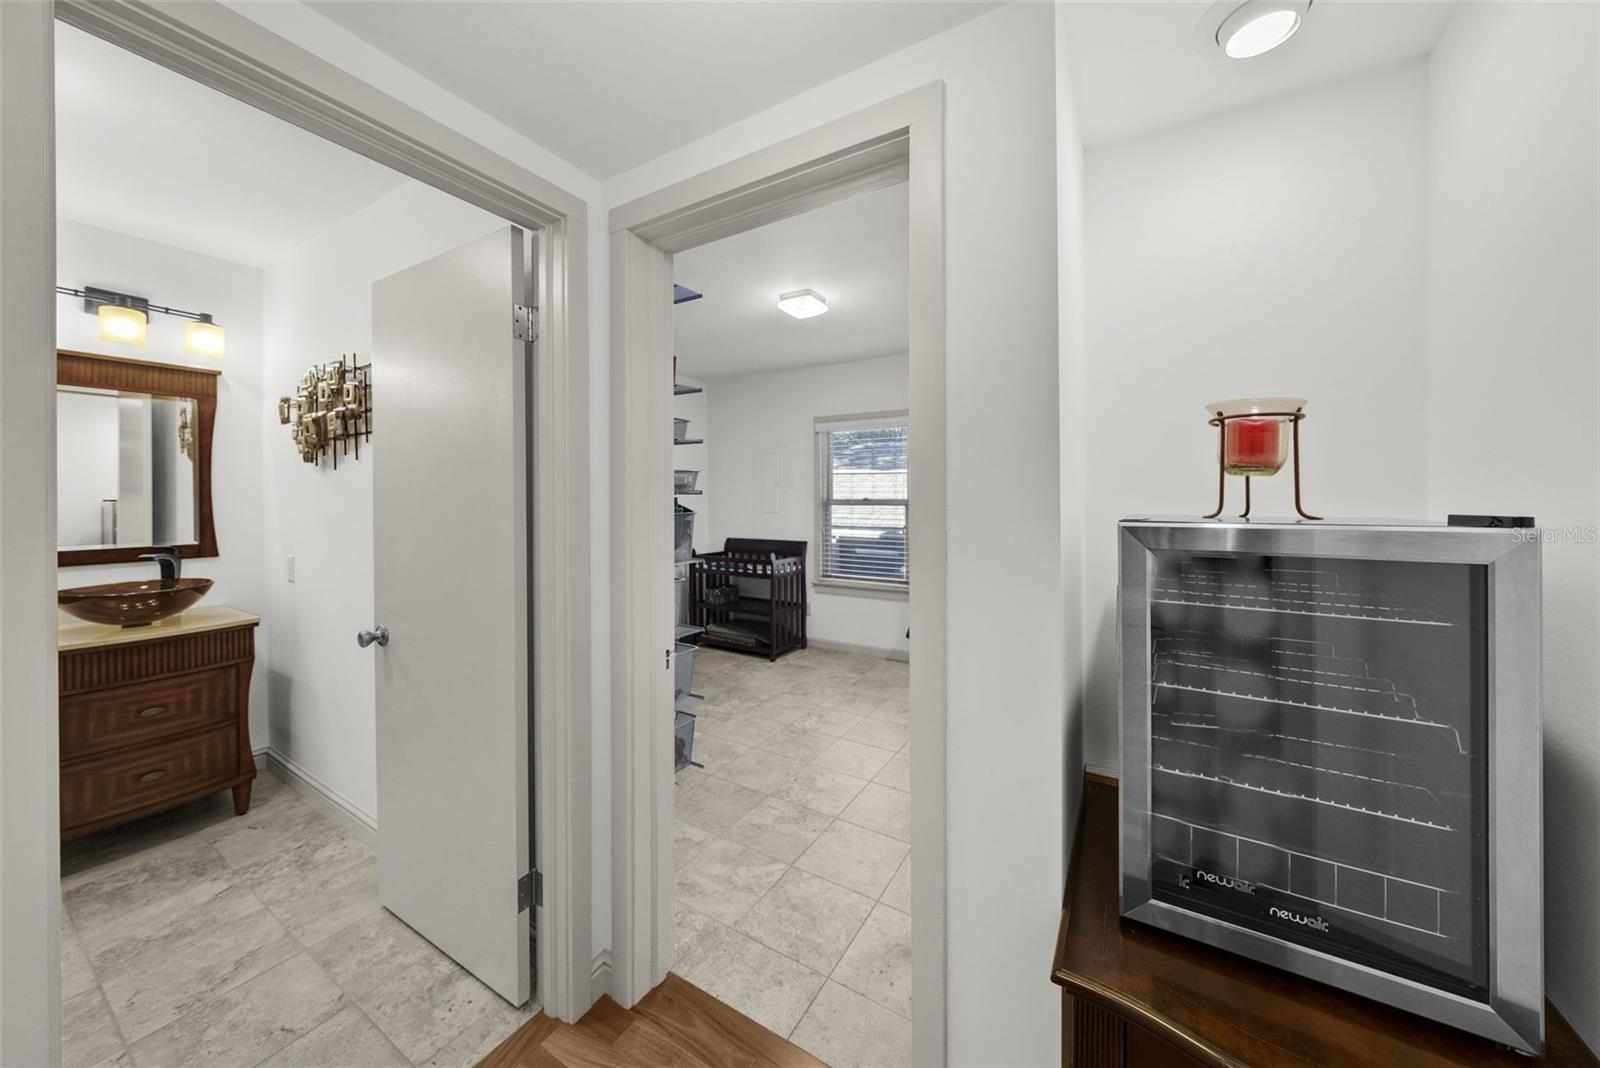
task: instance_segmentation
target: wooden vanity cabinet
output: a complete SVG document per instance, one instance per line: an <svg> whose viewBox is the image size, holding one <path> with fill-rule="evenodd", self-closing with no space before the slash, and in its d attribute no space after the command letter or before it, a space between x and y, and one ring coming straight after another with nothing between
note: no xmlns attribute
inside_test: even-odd
<svg viewBox="0 0 1600 1068"><path fill-rule="evenodd" d="M119 628L64 621L58 633L61 834L68 840L225 789L231 789L236 813L247 812L255 769L248 722L249 685L254 663L253 639L258 617L219 605L193 609L176 618L141 628Z"/></svg>

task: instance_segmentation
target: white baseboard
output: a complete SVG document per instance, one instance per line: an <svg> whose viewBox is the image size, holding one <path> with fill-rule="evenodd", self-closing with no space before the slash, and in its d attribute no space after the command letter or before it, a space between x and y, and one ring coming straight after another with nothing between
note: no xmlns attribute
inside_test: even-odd
<svg viewBox="0 0 1600 1068"><path fill-rule="evenodd" d="M264 767L286 783L309 803L352 834L370 848L377 849L376 818L358 806L274 749L268 747L257 752L257 767Z"/></svg>
<svg viewBox="0 0 1600 1068"><path fill-rule="evenodd" d="M609 949L603 949L593 958L591 977L591 1004L597 1001L602 996L612 994L612 968L611 955Z"/></svg>
<svg viewBox="0 0 1600 1068"><path fill-rule="evenodd" d="M909 662L910 656L909 651L874 647L808 636L807 643L809 647L832 651L853 653L902 662Z"/></svg>

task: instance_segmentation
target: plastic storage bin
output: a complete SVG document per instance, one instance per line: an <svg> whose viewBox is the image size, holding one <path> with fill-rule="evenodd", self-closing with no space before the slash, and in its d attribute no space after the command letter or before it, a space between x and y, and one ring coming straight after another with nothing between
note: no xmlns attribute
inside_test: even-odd
<svg viewBox="0 0 1600 1068"><path fill-rule="evenodd" d="M679 642L675 647L675 693L679 696L692 693L693 664L697 646Z"/></svg>
<svg viewBox="0 0 1600 1068"><path fill-rule="evenodd" d="M693 557L693 534L695 513L690 509L680 504L675 507L675 562L690 561Z"/></svg>
<svg viewBox="0 0 1600 1068"><path fill-rule="evenodd" d="M675 718L675 771L693 763L693 747L695 720L695 714L677 710Z"/></svg>
<svg viewBox="0 0 1600 1068"><path fill-rule="evenodd" d="M699 472L695 470L675 469L674 474L674 484L675 492L684 493L690 493L696 490Z"/></svg>
<svg viewBox="0 0 1600 1068"><path fill-rule="evenodd" d="M688 438L688 432L689 420L681 418L674 418L674 440L681 441Z"/></svg>

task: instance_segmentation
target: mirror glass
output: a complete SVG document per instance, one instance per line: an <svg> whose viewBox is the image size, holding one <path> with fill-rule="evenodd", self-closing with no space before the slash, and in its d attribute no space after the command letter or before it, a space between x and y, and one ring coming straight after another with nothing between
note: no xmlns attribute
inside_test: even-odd
<svg viewBox="0 0 1600 1068"><path fill-rule="evenodd" d="M179 545L197 543L196 401L191 398L58 386L57 412L58 540L60 548Z"/></svg>

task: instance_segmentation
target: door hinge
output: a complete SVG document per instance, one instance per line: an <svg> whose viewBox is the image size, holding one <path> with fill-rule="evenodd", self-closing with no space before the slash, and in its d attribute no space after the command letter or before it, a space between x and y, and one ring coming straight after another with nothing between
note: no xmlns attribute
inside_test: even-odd
<svg viewBox="0 0 1600 1068"><path fill-rule="evenodd" d="M518 879L517 887L518 903L518 912L525 911L531 907L539 907L543 904L542 881L542 872L534 871L525 874Z"/></svg>
<svg viewBox="0 0 1600 1068"><path fill-rule="evenodd" d="M520 304L514 304L514 338L521 341L530 342L536 341L538 337L538 308Z"/></svg>

